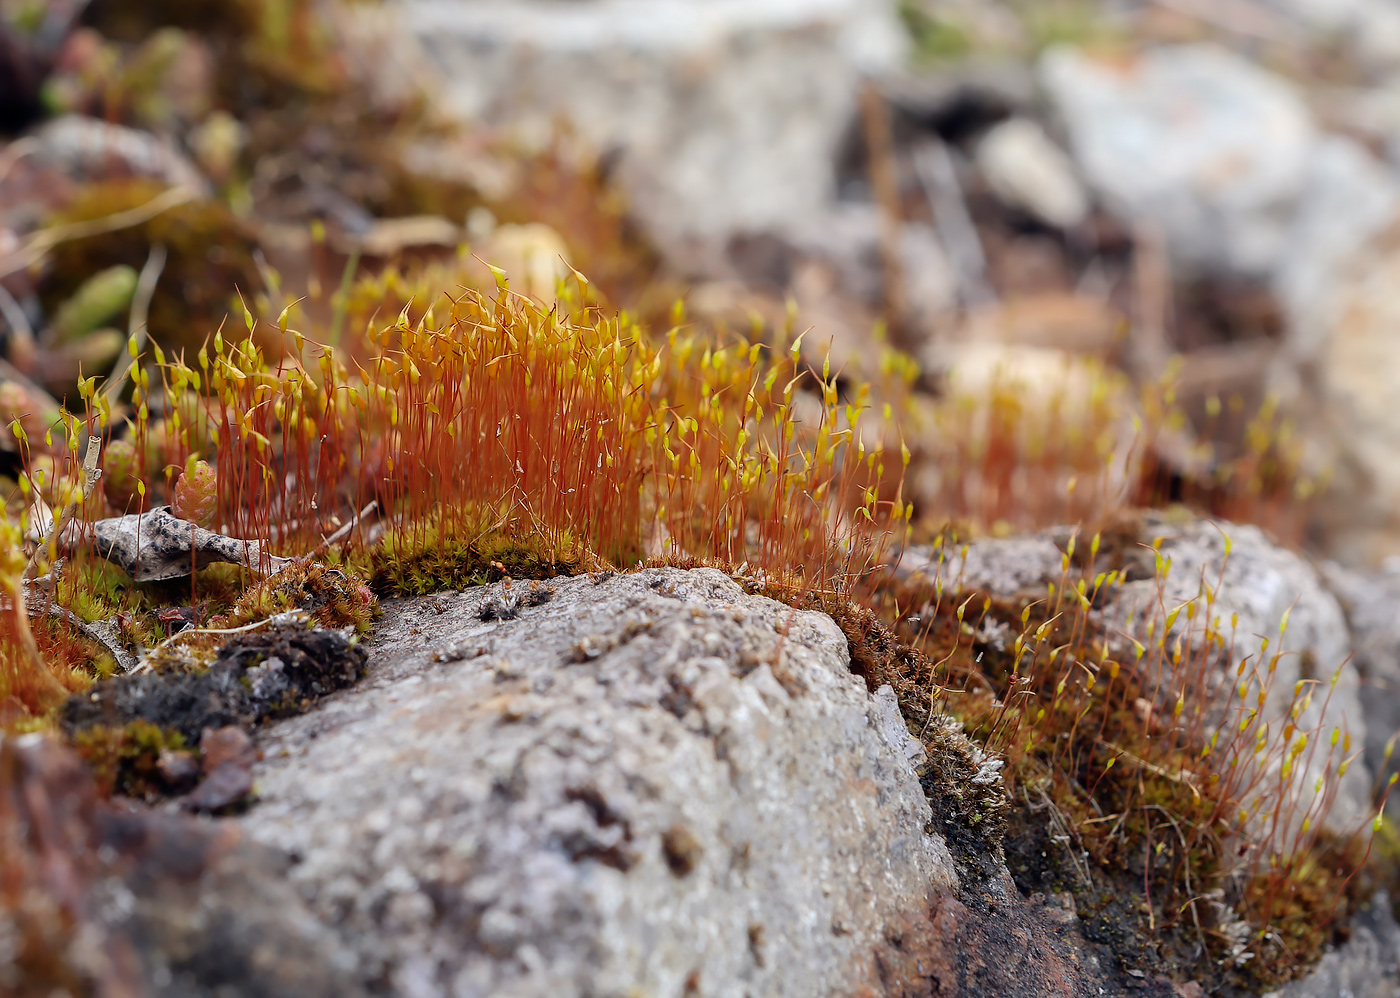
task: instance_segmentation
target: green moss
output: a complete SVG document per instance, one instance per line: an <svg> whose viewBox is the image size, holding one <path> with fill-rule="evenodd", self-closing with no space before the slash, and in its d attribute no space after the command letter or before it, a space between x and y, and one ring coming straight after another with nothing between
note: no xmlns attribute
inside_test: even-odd
<svg viewBox="0 0 1400 998"><path fill-rule="evenodd" d="M502 578L539 579L578 574L604 566L577 541L566 535L551 540L540 536L518 536L496 528L475 532L460 528L445 528L438 522L412 524L391 530L368 552L354 556L350 565L364 573L374 591L387 595L422 595L441 590L488 584Z"/></svg>
<svg viewBox="0 0 1400 998"><path fill-rule="evenodd" d="M60 244L54 249L39 294L50 315L72 298L93 275L119 266L138 270L144 266L152 245L163 244L169 257L149 308L148 328L153 339L169 351L189 350L191 356L230 312L238 289L255 289L262 285L253 259L254 241L227 208L217 201L194 201L170 209L141 225ZM115 180L85 186L70 206L48 220L55 225L95 220L142 206L163 192L162 186L146 180Z"/></svg>
<svg viewBox="0 0 1400 998"><path fill-rule="evenodd" d="M312 561L298 561L277 573L250 585L238 599L229 613L213 623L218 627L235 627L295 609L307 610L316 625L324 627L352 627L360 633L367 632L378 609L377 599L365 583L353 570Z"/></svg>
<svg viewBox="0 0 1400 998"><path fill-rule="evenodd" d="M1083 46L1112 46L1122 42L1123 34L1105 15L1101 6L1088 0L1019 0L1016 6L1036 48L1041 49L1058 44L1067 44Z"/></svg>
<svg viewBox="0 0 1400 998"><path fill-rule="evenodd" d="M107 797L114 793L129 797L146 798L160 795L172 789L162 766L162 753L188 753L184 737L177 731L159 727L146 721L136 720L119 727L94 726L73 735L73 746L90 768L100 793Z"/></svg>
<svg viewBox="0 0 1400 998"><path fill-rule="evenodd" d="M916 58L930 62L959 58L968 54L972 47L972 41L967 32L960 26L927 10L924 5L913 0L905 0L899 4L899 14L914 43Z"/></svg>

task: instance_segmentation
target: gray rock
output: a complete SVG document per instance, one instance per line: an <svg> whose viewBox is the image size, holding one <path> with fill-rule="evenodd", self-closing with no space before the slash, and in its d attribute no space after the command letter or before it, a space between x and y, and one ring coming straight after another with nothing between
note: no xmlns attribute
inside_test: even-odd
<svg viewBox="0 0 1400 998"><path fill-rule="evenodd" d="M1344 563L1371 570L1379 567L1383 559L1400 554L1400 465L1394 458L1400 442L1400 412L1394 403L1400 390L1400 370L1394 362L1400 306L1393 289L1400 276L1400 253L1388 238L1357 262L1330 294L1336 305L1336 321L1329 331L1320 367L1322 403L1317 409L1313 433L1319 450L1326 454L1333 476L1317 513L1328 554Z"/></svg>
<svg viewBox="0 0 1400 998"><path fill-rule="evenodd" d="M1026 118L1012 118L992 128L979 144L976 153L977 165L993 192L1006 204L1026 212L1045 224L1062 228L1070 228L1079 224L1086 218L1089 208L1088 198L1066 154L1052 142L1038 123Z"/></svg>
<svg viewBox="0 0 1400 998"><path fill-rule="evenodd" d="M1263 6L1274 10L1318 39L1344 40L1363 61L1373 67L1392 66L1400 61L1400 8L1390 0L1261 0Z"/></svg>
<svg viewBox="0 0 1400 998"><path fill-rule="evenodd" d="M1297 204L1306 187L1316 135L1311 117L1301 98L1284 80L1225 50L1208 45L1164 47L1144 52L1128 65L1098 61L1074 49L1059 46L1046 52L1040 67L1042 83L1071 140L1071 150L1087 181L1112 209L1129 219L1154 226L1165 238L1175 260L1194 267L1264 277L1271 274L1282 259Z"/></svg>
<svg viewBox="0 0 1400 998"><path fill-rule="evenodd" d="M98 519L87 531L79 529L80 524L70 524L62 538L67 547L90 544L102 557L113 562L138 582L161 581L187 577L195 570L220 562L240 565L260 574L270 574L288 566L293 560L267 553L259 542L235 538L200 527L173 514L170 506L157 506L143 513Z"/></svg>
<svg viewBox="0 0 1400 998"><path fill-rule="evenodd" d="M1391 998L1400 993L1400 925L1396 922L1388 894L1382 890L1376 894L1369 906L1353 916L1350 925L1351 936L1346 943L1323 956L1316 967L1304 977L1263 998Z"/></svg>
<svg viewBox="0 0 1400 998"><path fill-rule="evenodd" d="M1042 83L1069 133L1074 157L1090 185L1119 216L1162 235L1176 267L1189 273L1220 273L1270 283L1284 308L1288 324L1287 362L1275 373L1280 391L1297 392L1296 368L1317 362L1341 317L1346 297L1337 289L1349 265L1395 217L1400 187L1390 172L1356 141L1320 134L1306 105L1288 82L1223 49L1202 45L1159 48L1143 53L1127 66L1098 61L1072 48L1048 51L1041 64Z"/></svg>
<svg viewBox="0 0 1400 998"><path fill-rule="evenodd" d="M53 737L0 737L0 862L6 871L7 891L0 905L0 987L6 995L80 993L167 998L355 998L367 994L355 975L355 956L310 912L286 880L287 856L246 841L233 827L99 799L89 772L77 755ZM16 942L46 947L43 958L17 961Z"/></svg>
<svg viewBox="0 0 1400 998"><path fill-rule="evenodd" d="M882 222L878 206L867 202L841 202L792 226L785 240L800 258L818 261L834 270L843 292L879 308L884 292L884 275L880 249ZM913 320L928 324L957 304L957 277L943 245L932 225L909 221L900 228L899 259L903 288ZM858 336L868 347L869 329L861 329ZM819 325L815 331L825 336L829 330Z"/></svg>
<svg viewBox="0 0 1400 998"><path fill-rule="evenodd" d="M1355 663L1363 690L1361 701L1365 714L1367 733L1365 745L1368 767L1381 783L1400 768L1400 758L1385 759L1387 746L1400 730L1400 563L1391 558L1380 571L1363 571L1348 569L1334 563L1324 563L1321 568L1325 581L1344 609L1351 632Z"/></svg>
<svg viewBox="0 0 1400 998"><path fill-rule="evenodd" d="M901 58L904 42L892 5L881 0L827 0L803 4L773 0L574 0L400 0L401 22L417 38L441 73L446 106L465 120L506 130L532 144L546 141L561 114L593 151L609 155L634 212L658 244L681 266L712 271L722 267L726 243L736 233L783 231L827 207L834 194L835 158L854 111L861 73L890 68Z"/></svg>
<svg viewBox="0 0 1400 998"><path fill-rule="evenodd" d="M371 672L361 685L323 699L306 715L259 728L258 801L242 817L212 821L95 803L91 779L73 754L49 738L32 758L0 769L0 838L30 850L8 867L76 912L70 960L87 973L94 945L119 958L123 993L231 997L310 995L693 995L962 994L968 998L1197 993L1140 970L1121 970L1104 944L1088 942L1069 895L1020 897L986 822L959 823L961 811L999 797L998 762L965 741L954 724L932 724L926 744L913 739L888 686L871 693L849 670L846 639L830 618L745 594L729 577L711 570L660 569L390 601L370 651ZM1359 957L1344 950L1345 981L1357 983L1356 963L1391 951L1359 932ZM1053 567L1057 546L1025 546L1026 558Z"/></svg>
<svg viewBox="0 0 1400 998"><path fill-rule="evenodd" d="M1378 234L1383 233L1396 218L1400 187L1392 173L1357 142L1331 135L1320 141L1310 157L1308 174L1288 241L1271 280L1289 321L1288 354L1295 364L1313 364L1322 358L1342 318L1349 267Z"/></svg>
<svg viewBox="0 0 1400 998"><path fill-rule="evenodd" d="M203 195L209 194L210 185L197 168L170 140L142 131L75 114L68 114L54 119L40 127L34 134L42 158L80 181L127 175L156 179L175 187L184 187Z"/></svg>
<svg viewBox="0 0 1400 998"><path fill-rule="evenodd" d="M595 582L585 577L556 583L546 604L544 590L502 592L499 586L415 602L391 602L373 645L375 665L366 684L269 733L257 775L261 803L240 823L248 836L300 858L288 876L312 909L359 954L361 975L404 995L680 994L689 984L707 994L808 995L846 993L875 982L868 955L899 920L957 885L942 839L925 831L931 813L909 764L909 737L848 669L845 638L829 618L749 596L718 571L654 570Z"/></svg>

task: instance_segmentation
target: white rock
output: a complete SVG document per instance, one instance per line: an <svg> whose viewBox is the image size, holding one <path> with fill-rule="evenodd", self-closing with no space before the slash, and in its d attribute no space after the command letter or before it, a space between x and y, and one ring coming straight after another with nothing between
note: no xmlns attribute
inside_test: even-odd
<svg viewBox="0 0 1400 998"><path fill-rule="evenodd" d="M841 291L877 308L884 293L884 271L881 254L882 221L879 208L870 202L840 202L792 227L787 240L798 254L829 266L838 276ZM957 281L946 250L932 226L910 221L901 227L899 241L901 275L906 300L915 321L927 323L953 308L957 302Z"/></svg>
<svg viewBox="0 0 1400 998"><path fill-rule="evenodd" d="M1098 61L1074 49L1059 46L1045 53L1040 68L1042 83L1067 128L1074 157L1090 186L1124 217L1149 223L1163 233L1174 259L1194 267L1262 277L1271 274L1284 257L1296 209L1308 181L1316 135L1308 109L1287 82L1214 45L1163 47L1143 54L1130 63Z"/></svg>
<svg viewBox="0 0 1400 998"><path fill-rule="evenodd" d="M1322 355L1323 426L1319 434L1333 466L1333 478L1321 512L1329 552L1343 562L1375 567L1383 557L1400 554L1400 450L1400 364L1400 300L1394 291L1400 284L1400 253L1394 245L1384 245L1357 265L1337 291L1336 317Z"/></svg>
<svg viewBox="0 0 1400 998"><path fill-rule="evenodd" d="M1039 124L1025 118L1012 118L994 127L981 141L976 152L977 165L994 193L1008 205L1021 209L1043 222L1062 228L1070 228L1083 221L1089 210L1088 198L1067 155L1049 138Z"/></svg>
<svg viewBox="0 0 1400 998"><path fill-rule="evenodd" d="M1300 364L1317 361L1338 322L1344 271L1373 238L1395 220L1400 191L1394 175L1361 146L1348 138L1328 137L1319 142L1310 159L1307 180L1285 250L1273 276L1273 286L1287 316L1290 359Z"/></svg>
<svg viewBox="0 0 1400 998"><path fill-rule="evenodd" d="M1334 292L1345 269L1396 216L1400 186L1389 170L1356 141L1318 132L1304 103L1288 83L1237 56L1210 46L1184 46L1151 50L1125 66L1098 61L1070 48L1051 50L1042 61L1041 77L1071 136L1074 156L1090 184L1121 217L1161 233L1178 271L1225 274L1270 282L1283 306L1287 322L1287 349L1276 388L1297 386L1297 368L1316 362L1339 319L1342 299Z"/></svg>
<svg viewBox="0 0 1400 998"><path fill-rule="evenodd" d="M98 119L76 114L67 114L47 122L34 134L40 156L77 179L101 179L122 173L155 179L205 195L209 192L209 184L194 163L170 141L147 132L109 123Z"/></svg>
<svg viewBox="0 0 1400 998"><path fill-rule="evenodd" d="M505 128L527 143L546 142L562 116L593 151L615 157L615 171L637 216L656 241L682 266L713 271L733 233L785 230L824 208L833 196L835 155L851 119L862 74L892 67L902 56L904 42L892 5L882 0L534 0L399 0L403 24L417 37L445 79L445 102L465 120Z"/></svg>
<svg viewBox="0 0 1400 998"><path fill-rule="evenodd" d="M914 321L928 323L953 308L957 302L957 280L946 250L931 226L919 224L905 224L900 233L900 258L906 301Z"/></svg>
<svg viewBox="0 0 1400 998"><path fill-rule="evenodd" d="M1400 7L1391 0L1262 0L1263 5L1273 9L1316 36L1346 39L1365 64L1373 65L1393 64L1400 60Z"/></svg>

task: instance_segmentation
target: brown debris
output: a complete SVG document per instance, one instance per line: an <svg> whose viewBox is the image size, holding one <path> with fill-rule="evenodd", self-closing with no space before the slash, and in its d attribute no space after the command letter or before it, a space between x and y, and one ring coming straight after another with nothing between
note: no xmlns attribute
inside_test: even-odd
<svg viewBox="0 0 1400 998"><path fill-rule="evenodd" d="M253 789L252 768L259 756L250 736L242 729L232 724L216 729L205 728L200 744L205 779L181 802L185 808L192 811L215 812L234 806L246 799Z"/></svg>

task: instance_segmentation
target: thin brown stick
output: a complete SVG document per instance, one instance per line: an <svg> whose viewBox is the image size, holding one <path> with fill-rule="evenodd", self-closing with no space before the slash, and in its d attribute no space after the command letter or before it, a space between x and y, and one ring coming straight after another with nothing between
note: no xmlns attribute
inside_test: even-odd
<svg viewBox="0 0 1400 998"><path fill-rule="evenodd" d="M867 83L861 91L861 116L869 163L869 176L881 217L880 250L884 282L884 310L892 331L898 331L906 321L908 313L900 248L902 221L897 165L888 106L884 98L872 83Z"/></svg>
<svg viewBox="0 0 1400 998"><path fill-rule="evenodd" d="M168 190L137 207L100 218L54 226L34 232L22 247L0 259L0 278L23 270L41 258L47 251L64 242L112 232L142 224L166 211L193 200L199 192L185 187L176 187Z"/></svg>

